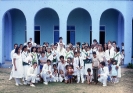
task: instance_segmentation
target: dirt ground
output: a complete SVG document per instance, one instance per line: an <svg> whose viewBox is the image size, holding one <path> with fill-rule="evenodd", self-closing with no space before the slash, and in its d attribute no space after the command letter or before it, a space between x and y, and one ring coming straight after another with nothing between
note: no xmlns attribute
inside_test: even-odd
<svg viewBox="0 0 133 93"><path fill-rule="evenodd" d="M72 84L56 83L48 83L50 84L46 86L41 83L35 85L37 86L34 88L31 87L27 85L28 86L22 85L24 86L15 86L15 82L14 79L10 81L8 80L9 78L10 70L12 69L4 68L0 68L0 93L133 93L133 69L130 69L122 68L122 77L120 81L120 83L116 84L108 83L108 86L107 87L103 87L102 84L99 83L98 85L87 85L86 83L84 84L78 84L74 83Z"/></svg>

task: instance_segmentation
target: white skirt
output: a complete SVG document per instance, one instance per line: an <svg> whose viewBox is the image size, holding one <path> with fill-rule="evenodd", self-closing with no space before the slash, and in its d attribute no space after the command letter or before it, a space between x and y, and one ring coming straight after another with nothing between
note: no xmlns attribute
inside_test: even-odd
<svg viewBox="0 0 133 93"><path fill-rule="evenodd" d="M25 65L23 66L24 70L24 77L26 80L27 74L27 72L30 66L31 65Z"/></svg>
<svg viewBox="0 0 133 93"><path fill-rule="evenodd" d="M119 66L117 73L119 74L117 74L120 79L121 77L121 66Z"/></svg>

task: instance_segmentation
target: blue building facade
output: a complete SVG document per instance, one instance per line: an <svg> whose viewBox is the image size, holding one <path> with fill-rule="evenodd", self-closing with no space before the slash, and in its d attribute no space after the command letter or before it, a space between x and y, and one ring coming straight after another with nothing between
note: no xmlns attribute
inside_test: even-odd
<svg viewBox="0 0 133 93"><path fill-rule="evenodd" d="M53 43L58 41L58 37L62 35L64 43L66 44L70 42L74 44L79 41L80 42L88 42L90 45L93 39L97 39L100 43L107 42L110 40L112 41L116 41L118 46L120 46L123 41L125 45L125 64L127 64L132 61L131 60L133 53L132 51L133 47L132 28L133 28L132 24L133 16L133 1L127 0L1 0L0 3L0 51L1 49L0 56L0 63L4 63L5 60L10 60L10 52L13 48L13 44L15 43L22 44L27 41L31 38L37 43L42 45L44 41L48 41L49 43Z"/></svg>

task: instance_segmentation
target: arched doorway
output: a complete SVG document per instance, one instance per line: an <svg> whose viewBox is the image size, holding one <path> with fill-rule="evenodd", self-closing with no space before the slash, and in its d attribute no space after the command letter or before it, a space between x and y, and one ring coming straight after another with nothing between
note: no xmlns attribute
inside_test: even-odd
<svg viewBox="0 0 133 93"><path fill-rule="evenodd" d="M45 43L45 41L51 43L55 42L54 43L58 42L59 36L59 19L58 15L55 10L54 10L50 8L43 8L45 9L40 9L42 10L38 11L34 19L34 24L35 28L34 32L35 30L34 38L35 36L35 43L40 44L42 45L44 41Z"/></svg>
<svg viewBox="0 0 133 93"><path fill-rule="evenodd" d="M124 19L122 13L115 9L108 9L104 11L101 16L100 21L100 30L99 28L100 32L100 43L103 44L106 42L110 41L108 40L115 41L116 41L118 46L121 48L121 43L124 42Z"/></svg>
<svg viewBox="0 0 133 93"><path fill-rule="evenodd" d="M92 22L90 14L85 9L79 8L75 8L77 9L72 10L69 15L67 21L67 43L72 43L74 46L76 42L88 42L90 45L90 40L91 42L90 38L91 34L90 33Z"/></svg>
<svg viewBox="0 0 133 93"><path fill-rule="evenodd" d="M3 38L4 42L3 44L4 52L3 50L4 54L4 60L11 60L10 58L10 54L11 50L15 49L13 48L15 47L13 47L16 42L19 46L19 44L24 44L24 43L26 40L25 35L26 35L25 31L26 33L26 28L25 30L26 24L26 19L24 14L21 10L17 9L11 9L9 10L4 14L3 19L3 25L4 23L3 28Z"/></svg>

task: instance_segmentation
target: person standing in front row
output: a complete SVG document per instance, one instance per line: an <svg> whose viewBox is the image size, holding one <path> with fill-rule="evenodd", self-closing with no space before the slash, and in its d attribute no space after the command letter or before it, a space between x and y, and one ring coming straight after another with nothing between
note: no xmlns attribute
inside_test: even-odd
<svg viewBox="0 0 133 93"><path fill-rule="evenodd" d="M22 59L24 72L24 85L27 85L26 81L27 71L30 66L30 64L32 60L29 59L28 56L29 58L27 50L27 46L24 46L22 49Z"/></svg>
<svg viewBox="0 0 133 93"><path fill-rule="evenodd" d="M84 83L84 64L83 59L80 55L80 52L78 50L77 55L77 61L75 61L76 66L77 70L77 83L79 83L80 82L80 78L81 76L81 83Z"/></svg>
<svg viewBox="0 0 133 93"><path fill-rule="evenodd" d="M94 83L97 84L98 82L98 74L99 64L100 62L96 54L96 52L93 52L92 65L93 71Z"/></svg>
<svg viewBox="0 0 133 93"><path fill-rule="evenodd" d="M12 66L13 64L13 55L15 52L15 50L18 45L19 44L14 44L14 48L11 52L10 56L12 61ZM12 70L13 70L12 68L9 79L10 81L12 78Z"/></svg>
<svg viewBox="0 0 133 93"><path fill-rule="evenodd" d="M13 56L13 71L12 69L13 73L12 76L15 80L16 84L14 85L18 86L23 84L20 82L20 78L23 78L23 70L22 59L20 51L20 47L17 47L15 50L15 54Z"/></svg>

